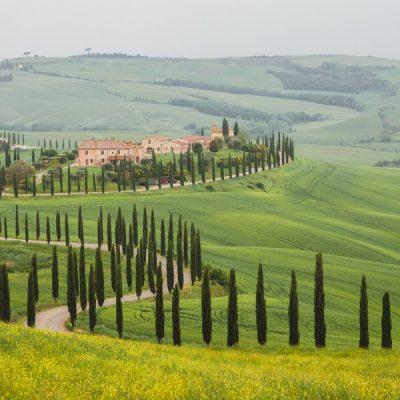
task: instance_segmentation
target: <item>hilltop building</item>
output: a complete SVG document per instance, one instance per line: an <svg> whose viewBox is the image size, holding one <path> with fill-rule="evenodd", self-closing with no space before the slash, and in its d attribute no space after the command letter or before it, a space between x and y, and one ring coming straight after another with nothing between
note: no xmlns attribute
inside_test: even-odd
<svg viewBox="0 0 400 400"><path fill-rule="evenodd" d="M223 133L222 128L218 128L215 124L211 126L211 139L219 138L223 138ZM234 137L234 130L233 128L229 128L229 137Z"/></svg>

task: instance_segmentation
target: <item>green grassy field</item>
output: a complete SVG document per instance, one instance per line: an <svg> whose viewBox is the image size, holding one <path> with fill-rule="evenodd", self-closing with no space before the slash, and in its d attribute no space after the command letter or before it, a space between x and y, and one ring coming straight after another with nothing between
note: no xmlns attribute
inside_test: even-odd
<svg viewBox="0 0 400 400"><path fill-rule="evenodd" d="M400 300L396 284L400 274L397 266L400 260L398 249L399 218L398 187L399 171L364 167L340 167L329 163L300 159L280 169L231 181L151 192L45 198L2 198L2 215L8 215L9 236L13 236L15 207L18 202L21 217L28 212L32 238L34 234L34 213L39 209L43 228L47 214L54 220L56 211L69 213L71 238L77 241L77 214L79 205L83 205L86 242L96 242L96 222L100 203L104 213L110 212L114 219L119 205L128 220L134 203L138 206L140 220L143 206L155 210L157 226L172 213L176 224L179 215L188 222L193 221L202 233L203 259L205 263L226 270L235 267L238 277L240 321L241 333L240 346L251 349L256 345L254 316L256 272L259 259L264 265L269 321L269 345L281 345L287 342L287 307L290 272L293 267L297 271L300 301L301 342L308 348L313 343L312 311L314 259L316 251L323 251L325 263L328 345L335 348L356 347L358 338L358 300L361 275L367 274L370 302L370 321L371 343L373 347L379 346L381 302L383 292L388 290L392 297L394 326L398 317L396 310ZM126 336L154 340L152 302L144 302L125 306ZM183 342L195 345L201 343L199 304L197 296L189 295L183 301ZM218 297L213 302L215 323L214 345L219 347L225 343L226 297ZM99 332L109 333L114 331L114 309L99 311ZM21 284L12 287L12 293L25 286L26 274L21 275ZM400 333L394 328L393 333L395 348L400 338ZM82 315L81 326L86 326L86 320ZM3 241L0 246L14 246ZM15 274L15 283L20 280L19 274ZM22 245L28 252L31 245Z"/></svg>
<svg viewBox="0 0 400 400"><path fill-rule="evenodd" d="M150 134L165 134L171 137L179 137L185 134L198 133L203 125L207 131L212 123L221 124L223 114L215 108L208 113L190 107L174 106L169 104L170 99L178 99L223 105L228 111L231 125L238 119L240 127L253 135L262 134L273 129L289 129L297 143L330 146L341 145L343 152L340 158L347 164L354 146L361 147L366 139L375 138L374 149L379 150L388 142L381 142L387 131L398 143L400 98L395 92L387 95L376 90L364 90L358 93L346 93L310 90L288 90L272 71L293 71L284 63L294 63L313 68L328 62L340 65L353 65L363 68L372 68L374 78L390 81L395 91L400 81L400 61L369 57L333 56L303 56L299 57L264 57L198 60L154 58L143 57L119 59L77 57L63 58L35 58L13 61L33 64L33 72L13 71L14 81L1 84L0 101L0 127L12 129L38 132L27 134L27 143L37 144L37 139L61 137L76 139L114 136L136 140ZM296 94L352 97L366 108L361 112L341 106L333 106L299 99L279 98L268 95L240 94L221 91L224 86L242 89L275 91L284 96ZM326 120L285 125L288 113L322 114ZM214 85L214 90L177 86L164 86L153 83L169 78L187 82ZM244 116L242 107L278 116L275 122L258 121ZM393 150L389 145L387 159L393 159Z"/></svg>

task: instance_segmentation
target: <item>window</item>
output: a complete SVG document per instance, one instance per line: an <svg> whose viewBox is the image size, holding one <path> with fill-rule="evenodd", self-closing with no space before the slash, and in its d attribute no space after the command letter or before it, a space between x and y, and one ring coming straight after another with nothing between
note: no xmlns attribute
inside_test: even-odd
<svg viewBox="0 0 400 400"><path fill-rule="evenodd" d="M93 164L93 159L92 160L91 158L90 163Z"/></svg>
<svg viewBox="0 0 400 400"><path fill-rule="evenodd" d="M104 163L105 161L105 159L101 159L101 163Z"/></svg>
<svg viewBox="0 0 400 400"><path fill-rule="evenodd" d="M87 165L89 164L89 160L87 158L85 161L86 166Z"/></svg>
<svg viewBox="0 0 400 400"><path fill-rule="evenodd" d="M88 154L88 150L86 150L85 152L86 156Z"/></svg>
<svg viewBox="0 0 400 400"><path fill-rule="evenodd" d="M117 154L120 154L120 150L117 150Z"/></svg>
<svg viewBox="0 0 400 400"><path fill-rule="evenodd" d="M101 154L104 155L104 150L103 151L102 149Z"/></svg>

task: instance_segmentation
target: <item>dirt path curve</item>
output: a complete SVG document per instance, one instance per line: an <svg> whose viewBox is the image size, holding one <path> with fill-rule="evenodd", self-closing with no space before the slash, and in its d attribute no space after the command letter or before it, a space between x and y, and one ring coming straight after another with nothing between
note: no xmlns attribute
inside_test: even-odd
<svg viewBox="0 0 400 400"><path fill-rule="evenodd" d="M49 331L69 333L73 333L74 332L66 328L66 323L69 318L68 306L64 305L62 306L54 307L36 314L36 328ZM136 294L129 293L123 296L122 302L131 302L138 301ZM108 307L113 306L117 303L115 297L106 298L102 307ZM184 270L184 286L190 285L191 279L190 273ZM164 276L166 273L166 258L162 256L158 256L158 261L161 262ZM148 299L153 297L152 291L148 290L143 291L140 299ZM47 241L39 240L31 240L28 242L33 244L48 245ZM88 249L96 249L98 246L94 243L85 243L84 247ZM70 242L71 247L78 248L82 245L78 242ZM56 242L50 242L51 245L65 246L65 242ZM177 283L177 266L174 265L175 276L174 283ZM163 287L163 292L168 293L167 283L165 283ZM104 251L109 251L107 245L103 244L101 248ZM77 313L80 313L82 310L79 304L77 302ZM26 242L22 239L9 239L11 241ZM5 237L0 237L0 240L5 240Z"/></svg>

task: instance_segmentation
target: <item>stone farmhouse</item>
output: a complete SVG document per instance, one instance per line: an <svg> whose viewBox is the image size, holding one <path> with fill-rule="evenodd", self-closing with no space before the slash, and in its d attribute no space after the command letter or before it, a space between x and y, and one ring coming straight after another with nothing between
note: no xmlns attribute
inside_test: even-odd
<svg viewBox="0 0 400 400"><path fill-rule="evenodd" d="M90 166L101 165L112 162L123 160L131 160L137 164L141 159L151 157L152 153L159 154L164 154L185 152L193 149L193 144L200 143L207 150L212 139L211 136L189 135L176 139L170 139L165 136L159 135L154 136L146 136L140 143L124 142L117 140L84 140L80 142L79 148L75 162L76 166Z"/></svg>
<svg viewBox="0 0 400 400"><path fill-rule="evenodd" d="M223 138L223 133L222 128L218 128L216 125L212 125L211 128L211 139L219 138ZM234 137L234 130L233 128L229 128L229 137Z"/></svg>

